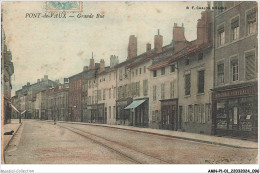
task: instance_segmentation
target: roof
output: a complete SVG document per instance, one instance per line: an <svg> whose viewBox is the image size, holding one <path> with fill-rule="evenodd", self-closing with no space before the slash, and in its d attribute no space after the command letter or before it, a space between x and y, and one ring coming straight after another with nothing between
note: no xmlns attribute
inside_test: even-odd
<svg viewBox="0 0 260 174"><path fill-rule="evenodd" d="M178 52L172 56L169 57L164 60L154 64L147 69L151 70L155 70L163 67L169 65L169 64L182 58L188 56L193 53L196 52L204 50L210 47L212 47L212 43L206 43L198 44L195 42L191 42L191 45L188 46Z"/></svg>

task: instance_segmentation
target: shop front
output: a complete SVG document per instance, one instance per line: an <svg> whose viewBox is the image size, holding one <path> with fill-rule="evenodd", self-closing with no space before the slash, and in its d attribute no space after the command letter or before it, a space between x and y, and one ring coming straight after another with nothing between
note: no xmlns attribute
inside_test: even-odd
<svg viewBox="0 0 260 174"><path fill-rule="evenodd" d="M131 122L133 126L142 127L148 127L149 119L149 114L148 116L149 109L148 104L149 106L149 99L147 98L143 99L139 99L135 100L130 104L126 107L123 109L131 111L130 112L130 122Z"/></svg>
<svg viewBox="0 0 260 174"><path fill-rule="evenodd" d="M133 125L133 123L130 118L130 110L125 110L124 108L128 106L133 100L132 98L127 98L125 99L121 99L116 101L116 120L117 124L128 125Z"/></svg>
<svg viewBox="0 0 260 174"><path fill-rule="evenodd" d="M161 124L160 128L162 129L177 130L180 125L178 125L178 116L177 112L178 104L178 100L176 99L170 99L166 100L160 100L161 104Z"/></svg>
<svg viewBox="0 0 260 174"><path fill-rule="evenodd" d="M100 104L89 105L87 106L88 116L83 119L86 120L88 121L86 122L97 123L106 123L107 118L106 117L104 110L104 103ZM89 116L90 113L90 118Z"/></svg>
<svg viewBox="0 0 260 174"><path fill-rule="evenodd" d="M257 83L251 84L246 85L234 86L224 89L224 88L215 89L213 92L213 99L212 97L213 103L213 131L215 135L224 135L224 136L228 135L238 137L253 139L257 139L258 131L258 110Z"/></svg>

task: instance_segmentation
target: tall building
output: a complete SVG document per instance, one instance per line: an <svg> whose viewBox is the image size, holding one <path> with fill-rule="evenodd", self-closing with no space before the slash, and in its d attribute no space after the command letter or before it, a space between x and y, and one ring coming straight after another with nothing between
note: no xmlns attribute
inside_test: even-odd
<svg viewBox="0 0 260 174"><path fill-rule="evenodd" d="M238 1L224 2L214 2L214 6L219 6L228 7L224 9L215 10L215 37L215 57L214 61L215 67L215 77L213 95L213 130L215 135L228 135L246 137L252 136L256 138L258 127L258 101L257 96L258 92L257 88L258 52L258 43L257 39L258 35L258 26L257 19L258 7L257 2L242 2Z"/></svg>

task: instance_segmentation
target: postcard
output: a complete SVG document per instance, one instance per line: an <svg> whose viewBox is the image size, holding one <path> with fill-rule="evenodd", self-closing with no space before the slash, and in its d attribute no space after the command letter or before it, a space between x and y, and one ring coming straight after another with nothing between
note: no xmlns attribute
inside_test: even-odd
<svg viewBox="0 0 260 174"><path fill-rule="evenodd" d="M254 1L132 1L3 1L1 10L1 75L2 83L1 113L2 173L36 173L40 172L77 173L135 172L172 173L259 173L258 154L258 2Z"/></svg>

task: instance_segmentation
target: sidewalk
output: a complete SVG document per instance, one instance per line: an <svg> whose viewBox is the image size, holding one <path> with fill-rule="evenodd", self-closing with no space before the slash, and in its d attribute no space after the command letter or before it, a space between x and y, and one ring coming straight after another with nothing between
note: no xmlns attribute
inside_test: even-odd
<svg viewBox="0 0 260 174"><path fill-rule="evenodd" d="M19 119L12 119L11 122L12 123L6 124L2 127L4 127L4 133L3 131L2 136L3 134L2 141L4 141L4 143L3 150L5 151L8 146L14 135L18 130L21 125L19 122ZM12 131L13 130L14 131L13 135L3 135L6 132Z"/></svg>
<svg viewBox="0 0 260 174"><path fill-rule="evenodd" d="M127 130L138 132L140 132L157 135L165 136L182 139L186 140L199 142L203 143L219 145L224 146L239 148L258 149L258 144L259 143L250 141L244 140L236 139L224 137L219 137L208 135L199 134L193 133L183 132L168 130L155 129L147 128L143 128L128 126L117 125L99 124L90 123L76 122L71 122L59 121L57 122L64 123L74 124L89 125L96 126L109 127L118 129ZM48 121L50 120L46 120L44 121Z"/></svg>

